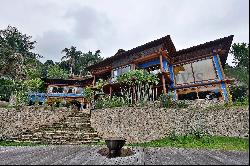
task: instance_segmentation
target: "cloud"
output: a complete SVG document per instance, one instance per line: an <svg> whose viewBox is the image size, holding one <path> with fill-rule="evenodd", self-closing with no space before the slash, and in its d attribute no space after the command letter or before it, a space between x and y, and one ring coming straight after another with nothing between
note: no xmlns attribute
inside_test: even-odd
<svg viewBox="0 0 250 166"><path fill-rule="evenodd" d="M74 42L73 36L72 34L65 31L46 31L46 32L36 38L37 43L39 43L36 48L36 52L40 54L44 57L42 60L43 62L47 60L48 59L55 61L60 61L62 56L61 51L66 47L70 47Z"/></svg>
<svg viewBox="0 0 250 166"><path fill-rule="evenodd" d="M47 59L60 60L62 55L61 50L65 47L75 46L83 52L92 51L100 49L103 57L113 56L120 47L127 50L146 43L169 34L178 50L186 48L233 34L235 36L233 42L249 42L249 0L211 0L207 1L195 0L178 0L174 1L166 0L128 0L124 1L110 0L101 1L99 0L47 0L40 1L24 0L2 0L0 14L0 28L6 28L9 24L15 26L25 33L32 35L37 42L37 46L36 51L43 55Z"/></svg>
<svg viewBox="0 0 250 166"><path fill-rule="evenodd" d="M75 34L75 37L80 39L82 40L94 38L102 37L106 35L107 33L110 34L111 26L111 22L104 13L101 13L90 7L86 6L79 8L70 10L65 14L65 18L68 19L73 19L74 21L74 25L72 30Z"/></svg>

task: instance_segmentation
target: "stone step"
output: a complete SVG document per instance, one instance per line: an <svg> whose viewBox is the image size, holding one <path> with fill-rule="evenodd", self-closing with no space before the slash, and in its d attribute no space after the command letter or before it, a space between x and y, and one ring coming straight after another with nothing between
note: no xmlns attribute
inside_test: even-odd
<svg viewBox="0 0 250 166"><path fill-rule="evenodd" d="M43 132L41 133L48 132L54 132L52 133L60 131L77 132L94 132L94 129L92 128L87 127L75 128L75 127L55 128L49 127L51 128L45 128L38 131L35 133L38 133Z"/></svg>
<svg viewBox="0 0 250 166"><path fill-rule="evenodd" d="M30 142L41 142L47 144L83 144L94 143L99 142L100 138L99 139L98 135L91 126L90 119L90 114L88 114L81 112L76 112L78 113L73 113L64 119L59 122L55 123L51 125L43 125L39 127L36 127L34 131L27 131L16 137L11 138L16 141L23 142L23 141Z"/></svg>

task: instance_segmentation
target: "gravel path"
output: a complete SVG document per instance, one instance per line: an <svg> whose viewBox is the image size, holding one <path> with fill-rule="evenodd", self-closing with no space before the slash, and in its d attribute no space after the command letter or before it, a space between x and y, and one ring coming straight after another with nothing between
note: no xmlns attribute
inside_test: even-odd
<svg viewBox="0 0 250 166"><path fill-rule="evenodd" d="M125 164L128 165L185 165L230 165L249 165L249 152L227 151L207 150L203 150L175 148L149 148L133 147L135 148L128 147L133 150L134 154L130 156L113 158L110 159L98 153L100 149L107 148L104 146L81 146L64 145L60 146L47 146L25 147L0 147L0 165L14 165L18 164L25 165L91 165L108 165L112 164L121 165Z"/></svg>

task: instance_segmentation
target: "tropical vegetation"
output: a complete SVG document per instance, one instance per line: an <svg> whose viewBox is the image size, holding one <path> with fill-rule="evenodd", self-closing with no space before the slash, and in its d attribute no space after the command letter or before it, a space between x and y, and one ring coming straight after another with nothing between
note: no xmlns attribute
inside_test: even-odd
<svg viewBox="0 0 250 166"><path fill-rule="evenodd" d="M62 49L62 53L65 54L62 58L61 62L55 62L52 60L47 60L44 64L39 60L44 56L34 53L35 44L38 43L32 39L32 36L25 34L21 33L17 28L12 26L9 26L5 29L0 30L0 91L0 100L10 101L18 105L22 105L27 104L27 98L30 92L45 92L44 85L42 78L59 78L64 79L68 78L73 75L86 74L86 67L92 64L95 64L103 59L100 55L100 49L93 53L89 51L85 53L76 49L76 47L72 46L70 48L66 48Z"/></svg>

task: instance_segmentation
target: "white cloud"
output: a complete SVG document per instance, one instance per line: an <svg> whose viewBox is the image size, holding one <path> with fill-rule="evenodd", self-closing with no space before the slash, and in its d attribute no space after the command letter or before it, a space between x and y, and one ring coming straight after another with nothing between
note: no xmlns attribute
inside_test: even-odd
<svg viewBox="0 0 250 166"><path fill-rule="evenodd" d="M24 33L32 35L37 42L37 46L36 50L46 58L58 61L61 57L61 50L65 47L69 47L73 45L84 52L91 50L101 49L103 57L113 56L120 47L127 50L164 36L169 34L178 50L196 45L230 35L235 35L233 42L249 42L249 0L211 0L207 1L193 0L178 0L174 1L166 0L128 0L124 1L114 0L107 0L103 1L97 0L45 0L41 1L27 0L2 0L0 14L0 29L6 28L9 24L15 26Z"/></svg>

